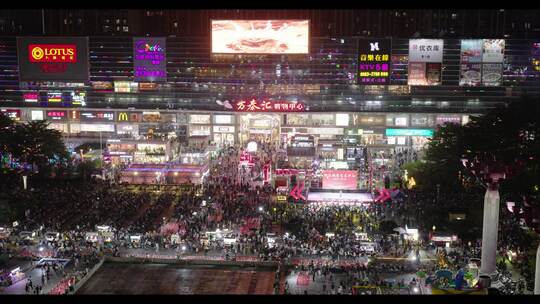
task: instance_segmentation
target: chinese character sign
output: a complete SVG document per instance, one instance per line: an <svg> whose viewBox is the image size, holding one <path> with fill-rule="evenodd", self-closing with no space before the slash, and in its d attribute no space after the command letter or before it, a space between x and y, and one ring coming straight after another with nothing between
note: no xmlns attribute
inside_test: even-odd
<svg viewBox="0 0 540 304"><path fill-rule="evenodd" d="M443 39L411 39L409 42L409 60L408 85L440 85L441 83L442 66L443 46Z"/></svg>
<svg viewBox="0 0 540 304"><path fill-rule="evenodd" d="M295 103L286 101L271 101L265 100L248 99L237 101L234 105L234 110L241 112L301 112L305 111L305 105L299 102Z"/></svg>
<svg viewBox="0 0 540 304"><path fill-rule="evenodd" d="M357 190L357 179L358 175L356 170L323 170L322 173L323 177L322 184L322 189L347 190Z"/></svg>
<svg viewBox="0 0 540 304"><path fill-rule="evenodd" d="M134 81L139 81L146 82L144 81L157 82L165 82L167 77L166 74L166 38L135 37L133 40L134 47L133 51L134 61Z"/></svg>
<svg viewBox="0 0 540 304"><path fill-rule="evenodd" d="M442 39L411 39L409 42L409 62L428 62L441 63L443 55L443 49L444 43Z"/></svg>
<svg viewBox="0 0 540 304"><path fill-rule="evenodd" d="M359 84L388 84L390 79L391 53L391 39L359 39L359 64Z"/></svg>

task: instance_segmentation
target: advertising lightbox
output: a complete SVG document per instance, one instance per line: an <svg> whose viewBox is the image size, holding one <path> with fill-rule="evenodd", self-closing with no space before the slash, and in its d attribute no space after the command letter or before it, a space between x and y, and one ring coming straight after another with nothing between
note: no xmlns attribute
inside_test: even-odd
<svg viewBox="0 0 540 304"><path fill-rule="evenodd" d="M264 54L309 54L309 20L211 20L212 49L212 53Z"/></svg>
<svg viewBox="0 0 540 304"><path fill-rule="evenodd" d="M17 46L20 81L88 81L89 77L88 42L88 37L17 37Z"/></svg>
<svg viewBox="0 0 540 304"><path fill-rule="evenodd" d="M388 84L390 79L391 39L359 39L359 84Z"/></svg>
<svg viewBox="0 0 540 304"><path fill-rule="evenodd" d="M353 170L322 170L323 177L322 186L323 189L344 190L357 190L357 171Z"/></svg>
<svg viewBox="0 0 540 304"><path fill-rule="evenodd" d="M444 41L441 39L411 39L409 42L409 62L433 62L438 63L442 62Z"/></svg>
<svg viewBox="0 0 540 304"><path fill-rule="evenodd" d="M167 78L166 71L166 38L136 37L133 40L134 50L133 48L134 68L134 81L139 82L144 82L148 81L153 82L165 82Z"/></svg>
<svg viewBox="0 0 540 304"><path fill-rule="evenodd" d="M85 121L91 122L98 121L114 121L114 112L93 111L81 111L80 114L80 120L84 122Z"/></svg>
<svg viewBox="0 0 540 304"><path fill-rule="evenodd" d="M483 39L483 47L482 62L487 63L502 63L504 59L505 39Z"/></svg>
<svg viewBox="0 0 540 304"><path fill-rule="evenodd" d="M386 129L386 131L385 135L388 136L417 136L432 137L434 132L432 129Z"/></svg>
<svg viewBox="0 0 540 304"><path fill-rule="evenodd" d="M40 96L38 92L30 92L26 93L23 93L23 98L24 102L38 102L40 98Z"/></svg>

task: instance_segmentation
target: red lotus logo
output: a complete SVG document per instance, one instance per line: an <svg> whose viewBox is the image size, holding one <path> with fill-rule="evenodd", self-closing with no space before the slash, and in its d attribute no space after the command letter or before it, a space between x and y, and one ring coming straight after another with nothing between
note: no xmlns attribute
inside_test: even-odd
<svg viewBox="0 0 540 304"><path fill-rule="evenodd" d="M76 63L76 45L72 44L67 45L47 44L28 44L29 56L29 62L46 63Z"/></svg>

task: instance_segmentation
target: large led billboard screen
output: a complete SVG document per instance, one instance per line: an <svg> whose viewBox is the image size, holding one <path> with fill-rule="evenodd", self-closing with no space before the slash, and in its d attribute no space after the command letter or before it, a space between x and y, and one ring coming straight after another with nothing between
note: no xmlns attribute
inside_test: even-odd
<svg viewBox="0 0 540 304"><path fill-rule="evenodd" d="M88 37L18 37L17 41L20 81L88 81L89 77Z"/></svg>
<svg viewBox="0 0 540 304"><path fill-rule="evenodd" d="M309 20L212 20L212 53L266 54L305 54L309 53Z"/></svg>

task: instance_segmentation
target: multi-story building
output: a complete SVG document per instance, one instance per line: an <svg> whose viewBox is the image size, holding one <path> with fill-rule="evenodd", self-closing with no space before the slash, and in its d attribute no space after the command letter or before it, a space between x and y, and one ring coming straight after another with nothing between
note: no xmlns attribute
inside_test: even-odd
<svg viewBox="0 0 540 304"><path fill-rule="evenodd" d="M337 11L323 14L318 11L212 11L204 10L193 12L154 10L118 10L106 12L67 10L54 12L45 10L27 12L36 14L33 29L15 30L0 38L0 109L21 120L46 119L71 138L105 135L105 138L173 134L181 138L202 136L218 143L243 143L255 136L272 140L277 144L290 141L294 134L316 134L315 146L321 140L350 141L379 147L412 146L421 145L437 125L446 122L466 123L469 115L481 114L493 107L502 106L526 93L538 94L540 86L538 69L540 62L534 49L540 39L514 39L519 30L506 34L513 11L477 11L478 21L467 17L475 11L434 10L430 13L409 10ZM309 51L304 54L224 54L212 53L210 21L224 18L255 19L309 19ZM47 35L88 36L88 78L82 81L22 81L17 36L42 36L43 29ZM482 79L473 85L464 84L465 72L479 76L483 66L470 67L463 60L462 39L505 39L499 63L490 64L490 74L500 74L495 82L487 83ZM164 82L136 81L134 70L134 36L147 37L162 37L165 47ZM362 46L367 41L388 43L386 64L390 67L385 82L361 82ZM410 38L443 39L439 62L422 63L425 83L418 83L418 70L411 65L409 54ZM266 101L271 109L249 113L239 105L243 100L246 107L254 98L259 107ZM325 142L326 155L337 154L343 157L345 150ZM17 17L22 25L25 21L13 13L3 13L4 20ZM486 20L482 14L497 16L482 26L474 27ZM426 28L436 28L439 33L425 33ZM428 80L425 74L435 75L436 80ZM331 24L325 33L324 24ZM493 65L501 69L494 72Z"/></svg>

